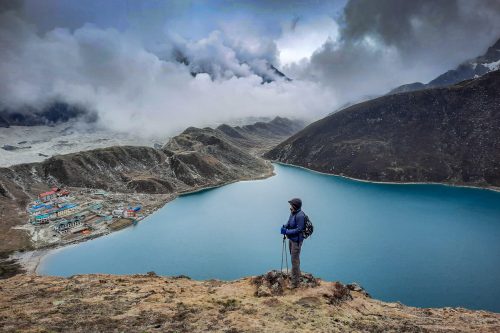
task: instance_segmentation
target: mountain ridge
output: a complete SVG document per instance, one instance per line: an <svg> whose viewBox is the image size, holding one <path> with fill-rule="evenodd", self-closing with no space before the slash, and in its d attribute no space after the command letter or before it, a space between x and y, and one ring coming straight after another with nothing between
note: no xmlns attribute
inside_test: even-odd
<svg viewBox="0 0 500 333"><path fill-rule="evenodd" d="M500 38L493 45L489 47L483 55L465 61L456 67L455 69L449 70L425 84L421 82L416 82L402 85L391 90L388 94L393 94L420 90L430 88L443 87L467 80L479 77L492 71L500 69Z"/></svg>
<svg viewBox="0 0 500 333"><path fill-rule="evenodd" d="M428 89L412 92L384 96L352 106L311 124L264 155L267 159L305 167L313 170L365 180L387 182L430 182L496 188L500 187L500 140L498 135L500 127L500 71L495 71L476 79L465 81L449 87Z"/></svg>

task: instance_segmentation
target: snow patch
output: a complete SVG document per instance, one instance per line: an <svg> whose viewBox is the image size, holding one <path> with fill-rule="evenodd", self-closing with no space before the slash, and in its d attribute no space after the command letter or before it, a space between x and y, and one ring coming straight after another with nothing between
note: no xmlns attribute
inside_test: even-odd
<svg viewBox="0 0 500 333"><path fill-rule="evenodd" d="M26 163L39 162L55 155L72 153L81 151L120 145L146 146L153 147L156 142L162 145L167 141L168 137L145 138L129 132L121 133L104 129L89 127L83 127L78 123L66 123L53 126L15 126L0 129L0 147L6 144L18 147L27 146L31 148L8 151L0 148L0 167L6 167L17 164Z"/></svg>
<svg viewBox="0 0 500 333"><path fill-rule="evenodd" d="M497 61L489 63L483 64L483 66L487 67L490 71L494 71L499 69L500 67L500 60Z"/></svg>

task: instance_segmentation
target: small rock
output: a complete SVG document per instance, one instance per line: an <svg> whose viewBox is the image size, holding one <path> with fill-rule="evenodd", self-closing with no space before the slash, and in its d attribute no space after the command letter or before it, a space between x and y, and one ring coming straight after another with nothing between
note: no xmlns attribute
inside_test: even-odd
<svg viewBox="0 0 500 333"><path fill-rule="evenodd" d="M371 295L362 287L358 284L358 283L354 282L350 284L347 284L346 286L349 290L359 292L367 297L371 298Z"/></svg>
<svg viewBox="0 0 500 333"><path fill-rule="evenodd" d="M256 292L256 296L259 297L267 297L272 296L271 290L264 284L263 284L259 286Z"/></svg>
<svg viewBox="0 0 500 333"><path fill-rule="evenodd" d="M265 274L258 276L253 279L253 283L257 286L257 291L264 284L273 296L283 295L285 289L290 279L290 275L279 271L273 270ZM315 287L319 285L319 280L315 278L309 273L302 273L300 281L300 286L305 288L310 287Z"/></svg>
<svg viewBox="0 0 500 333"><path fill-rule="evenodd" d="M322 295L327 299L328 303L335 306L340 305L341 303L345 301L352 300L352 297L350 293L350 289L346 286L339 282L334 282L331 291L331 293Z"/></svg>
<svg viewBox="0 0 500 333"><path fill-rule="evenodd" d="M271 286L271 290L274 295L282 294L283 291L282 284L281 285L278 281Z"/></svg>

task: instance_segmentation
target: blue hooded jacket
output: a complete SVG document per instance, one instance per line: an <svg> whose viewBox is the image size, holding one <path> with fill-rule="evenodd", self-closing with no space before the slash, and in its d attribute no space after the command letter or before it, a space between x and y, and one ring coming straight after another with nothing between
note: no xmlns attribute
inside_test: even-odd
<svg viewBox="0 0 500 333"><path fill-rule="evenodd" d="M305 215L300 208L298 210L290 214L289 220L285 226L287 230L286 231L287 238L295 242L300 242L304 239L303 235L303 231L305 226Z"/></svg>

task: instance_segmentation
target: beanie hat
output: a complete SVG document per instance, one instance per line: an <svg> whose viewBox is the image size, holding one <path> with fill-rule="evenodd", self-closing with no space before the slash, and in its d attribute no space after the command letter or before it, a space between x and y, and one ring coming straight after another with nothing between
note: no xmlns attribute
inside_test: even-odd
<svg viewBox="0 0 500 333"><path fill-rule="evenodd" d="M296 209L300 209L302 205L302 202L300 198L294 198L288 201L288 203L289 203Z"/></svg>

